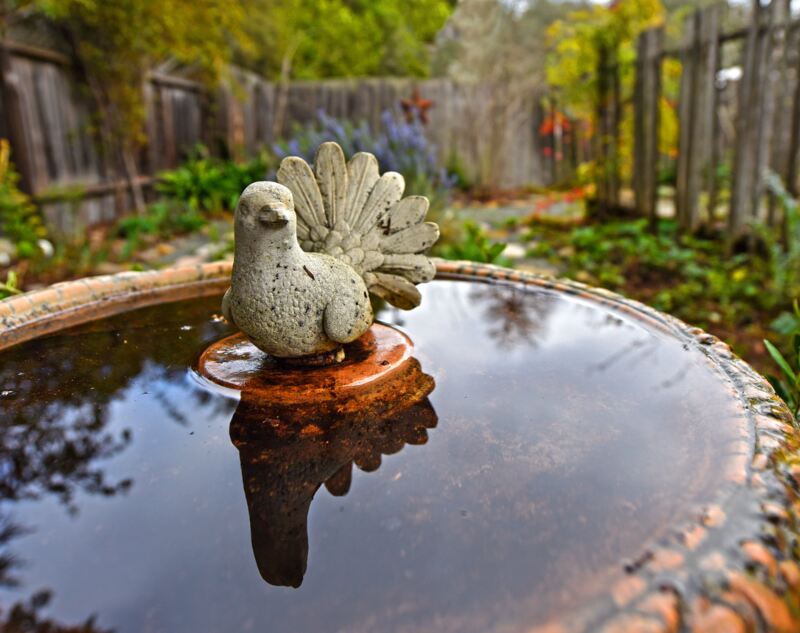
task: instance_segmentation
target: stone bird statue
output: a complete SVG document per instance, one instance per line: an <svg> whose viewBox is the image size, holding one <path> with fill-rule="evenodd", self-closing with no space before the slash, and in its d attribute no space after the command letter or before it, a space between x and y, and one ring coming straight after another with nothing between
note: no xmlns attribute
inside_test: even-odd
<svg viewBox="0 0 800 633"><path fill-rule="evenodd" d="M235 251L231 285L223 299L223 312L227 320L242 330L257 347L276 358L318 357L329 353L343 359L342 345L356 340L370 327L374 318L368 292L402 309L415 308L422 299L415 285L433 279L436 270L432 261L424 254L440 236L437 224L424 221L429 203L424 196L403 197L404 177L392 171L380 175L377 160L371 153L356 153L347 164L341 147L329 141L318 148L313 169L300 157L284 158L276 176L279 182L255 182L243 191L235 212Z"/></svg>

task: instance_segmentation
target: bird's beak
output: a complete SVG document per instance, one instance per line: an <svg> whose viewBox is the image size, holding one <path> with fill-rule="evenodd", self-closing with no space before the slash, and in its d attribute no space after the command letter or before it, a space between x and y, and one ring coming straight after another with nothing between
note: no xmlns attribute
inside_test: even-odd
<svg viewBox="0 0 800 633"><path fill-rule="evenodd" d="M269 227L278 228L286 225L289 221L288 210L281 206L275 206L267 205L258 210L257 217L259 222Z"/></svg>

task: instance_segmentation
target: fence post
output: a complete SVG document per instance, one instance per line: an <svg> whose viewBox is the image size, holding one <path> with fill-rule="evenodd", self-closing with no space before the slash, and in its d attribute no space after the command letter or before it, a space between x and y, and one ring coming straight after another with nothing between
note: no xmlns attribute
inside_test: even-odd
<svg viewBox="0 0 800 633"><path fill-rule="evenodd" d="M655 227L658 183L659 129L659 106L661 95L661 63L663 48L663 27L645 31L640 34L637 43L636 71L634 101L634 140L633 182L636 208L650 219L651 225Z"/></svg>
<svg viewBox="0 0 800 633"><path fill-rule="evenodd" d="M796 53L795 88L791 110L791 127L789 143L788 143L786 171L785 176L787 191L794 197L798 197L798 153L800 153L800 53Z"/></svg>
<svg viewBox="0 0 800 633"><path fill-rule="evenodd" d="M684 231L694 232L702 225L699 200L701 191L712 191L714 187L714 137L716 114L716 79L719 39L719 5L713 5L696 12L687 19L686 34L686 45L682 57L682 72L679 105L679 149L677 166L676 211L680 226ZM708 216L713 217L713 209L708 208Z"/></svg>
<svg viewBox="0 0 800 633"><path fill-rule="evenodd" d="M768 115L774 87L769 79L776 60L772 50L773 25L781 23L780 13L784 4L778 0L773 0L768 7L762 7L759 0L753 0L752 15L747 34L743 74L739 94L739 114L737 118L737 140L735 152L729 223L730 239L732 243L748 232L749 225L757 216L760 202L764 192L764 172L769 163L772 121ZM768 20L762 19L766 13Z"/></svg>
<svg viewBox="0 0 800 633"><path fill-rule="evenodd" d="M597 200L601 213L617 206L619 199L619 159L618 152L620 109L619 69L616 61L611 61L611 51L604 45L598 50L597 91L597 121L598 125L597 136L598 151L596 156L598 173L597 178Z"/></svg>

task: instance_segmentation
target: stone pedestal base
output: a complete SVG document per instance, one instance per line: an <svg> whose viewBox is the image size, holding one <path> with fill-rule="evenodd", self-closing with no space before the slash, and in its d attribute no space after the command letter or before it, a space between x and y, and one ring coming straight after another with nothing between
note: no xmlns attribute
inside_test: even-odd
<svg viewBox="0 0 800 633"><path fill-rule="evenodd" d="M433 379L422 372L418 362L412 358L413 344L407 336L391 327L376 322L361 338L347 346L345 358L340 364L315 367L296 367L276 360L254 346L241 332L214 343L202 353L197 365L197 371L203 378L220 387L241 392L243 400L271 409L282 419L334 413L341 415L379 407L382 416L404 408L424 397L433 389Z"/></svg>

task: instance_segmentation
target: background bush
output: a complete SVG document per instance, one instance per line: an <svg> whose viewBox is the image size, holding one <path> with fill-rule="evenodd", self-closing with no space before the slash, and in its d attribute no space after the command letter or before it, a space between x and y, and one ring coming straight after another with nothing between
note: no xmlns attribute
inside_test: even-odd
<svg viewBox="0 0 800 633"><path fill-rule="evenodd" d="M42 254L42 249L40 241L47 237L47 232L37 209L29 197L18 189L19 176L10 160L10 148L7 140L0 138L0 234L11 241L16 249L16 257L23 259L30 259Z"/></svg>
<svg viewBox="0 0 800 633"><path fill-rule="evenodd" d="M436 213L447 204L456 179L439 165L436 147L425 136L423 126L416 117L409 121L398 112L386 111L381 116L382 130L374 130L364 121L357 124L337 119L320 110L315 124L296 129L290 140L274 144L273 151L279 159L293 155L302 157L311 164L318 146L327 141L338 142L348 159L357 152L368 152L375 155L382 171L395 171L403 175L406 182L406 195L424 195L430 199L432 212Z"/></svg>
<svg viewBox="0 0 800 633"><path fill-rule="evenodd" d="M265 179L269 163L264 155L243 163L211 157L207 149L199 145L186 161L180 167L159 174L156 189L165 199L184 202L191 211L199 214L227 210L233 210L243 189L254 181Z"/></svg>

